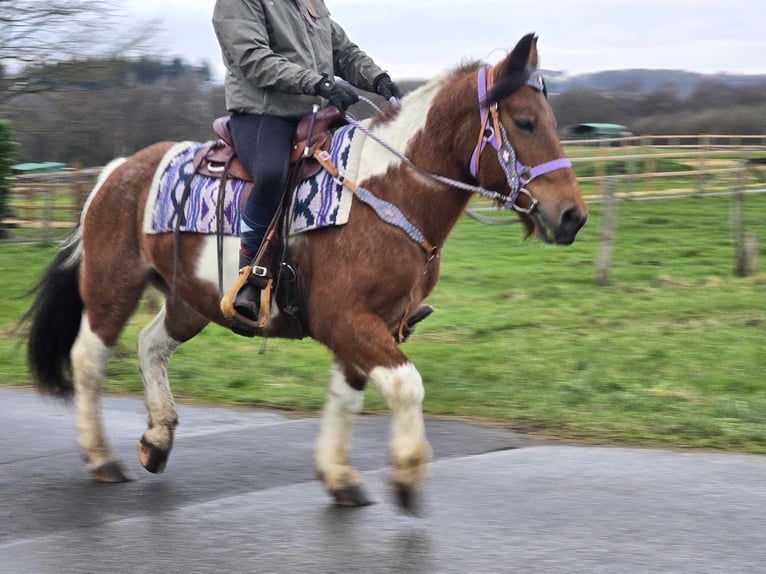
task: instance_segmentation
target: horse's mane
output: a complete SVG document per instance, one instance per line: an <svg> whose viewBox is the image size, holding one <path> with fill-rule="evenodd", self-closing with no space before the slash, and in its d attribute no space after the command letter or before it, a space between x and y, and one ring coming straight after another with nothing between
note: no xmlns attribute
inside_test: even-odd
<svg viewBox="0 0 766 574"><path fill-rule="evenodd" d="M433 78L417 88L407 95L408 98L417 98L420 93L431 91L438 86L443 86L454 82L476 71L484 63L477 60L475 61L463 61L453 68ZM375 127L389 123L396 119L400 112L401 107L387 105L372 118L371 127Z"/></svg>

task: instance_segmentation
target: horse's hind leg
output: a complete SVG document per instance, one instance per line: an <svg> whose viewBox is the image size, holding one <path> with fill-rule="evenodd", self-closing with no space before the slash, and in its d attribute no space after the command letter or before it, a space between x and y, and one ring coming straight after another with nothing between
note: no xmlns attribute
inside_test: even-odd
<svg viewBox="0 0 766 574"><path fill-rule="evenodd" d="M105 377L107 364L111 355L110 345L106 344L103 336L96 333L91 326L88 312L83 314L79 332L71 351L71 358L75 391L76 417L76 425L79 446L88 467L93 473L96 479L102 482L123 482L135 479L135 475L123 465L121 461L113 454L106 440L101 416L99 397L102 383Z"/></svg>
<svg viewBox="0 0 766 574"><path fill-rule="evenodd" d="M349 464L348 455L350 444L353 419L361 410L363 403L363 394L364 378L347 378L341 365L335 362L327 399L323 410L315 458L317 472L338 504L344 506L362 506L370 503L360 487L361 482L358 474Z"/></svg>
<svg viewBox="0 0 766 574"><path fill-rule="evenodd" d="M163 472L173 445L174 434L178 419L168 379L166 367L171 356L178 346L198 333L208 322L180 300L166 302L166 303L151 323L140 332L138 339L138 351L140 368L145 388L145 400L148 428L140 440L138 447L139 461L149 472L158 473Z"/></svg>

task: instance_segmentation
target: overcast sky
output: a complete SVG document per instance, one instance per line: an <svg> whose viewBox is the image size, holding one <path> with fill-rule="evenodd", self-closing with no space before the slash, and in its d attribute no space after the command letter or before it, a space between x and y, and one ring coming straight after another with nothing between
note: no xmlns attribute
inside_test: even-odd
<svg viewBox="0 0 766 574"><path fill-rule="evenodd" d="M431 77L465 59L496 61L526 32L536 32L539 36L539 49L543 67L572 74L623 68L681 69L707 73L720 72L766 74L766 2L760 0L325 0L335 20L343 26L349 36L397 79ZM214 0L126 0L132 16L161 20L162 32L159 41L169 58L177 55L194 64L207 60L218 78L223 76L219 50L210 21Z"/></svg>

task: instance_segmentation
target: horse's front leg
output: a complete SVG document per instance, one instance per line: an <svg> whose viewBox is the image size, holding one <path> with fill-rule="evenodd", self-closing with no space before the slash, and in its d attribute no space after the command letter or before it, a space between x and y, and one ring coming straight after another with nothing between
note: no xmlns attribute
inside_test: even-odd
<svg viewBox="0 0 766 574"><path fill-rule="evenodd" d="M413 364L406 360L395 367L376 367L370 373L370 378L386 397L392 413L392 421L389 447L392 464L392 481L401 506L411 512L415 512L415 492L425 479L426 473L426 466L431 456L431 450L426 438L422 409L424 394L424 388L421 376Z"/></svg>
<svg viewBox="0 0 766 574"><path fill-rule="evenodd" d="M317 472L338 504L344 506L361 506L370 504L361 487L361 480L356 470L350 466L348 457L350 448L352 427L354 418L362 409L365 377L359 376L346 376L343 367L336 362L333 366L332 376L327 399L322 414L319 437L317 441L315 461Z"/></svg>
<svg viewBox="0 0 766 574"><path fill-rule="evenodd" d="M332 330L324 340L330 340L339 364L347 365L342 372L337 364L323 418L317 452L317 466L329 490L338 498L338 490L345 495L349 490L355 494L359 492L359 480L346 461L350 438L351 418L362 408L361 389L364 381L370 378L385 396L392 412L392 421L389 447L392 464L392 479L400 503L406 510L414 511L415 499L414 494L425 478L427 464L430 459L430 448L426 439L422 411L424 389L421 375L397 347L387 326L375 316L362 317L358 315L332 318Z"/></svg>

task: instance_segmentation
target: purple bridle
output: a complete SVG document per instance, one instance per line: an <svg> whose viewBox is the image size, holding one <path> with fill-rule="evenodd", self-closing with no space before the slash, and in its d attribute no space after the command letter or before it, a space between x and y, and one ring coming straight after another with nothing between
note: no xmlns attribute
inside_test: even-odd
<svg viewBox="0 0 766 574"><path fill-rule="evenodd" d="M488 89L488 74L489 66L482 66L478 72L478 97L480 108L480 113L482 136L471 157L470 168L471 175L478 181L478 169L480 157L488 143L497 151L498 159L511 190L511 194L503 206L521 213L530 214L535 210L538 202L525 187L529 182L540 176L556 170L571 167L571 162L566 158L558 158L533 167L525 165L517 160L515 151L508 140L507 134L503 125L499 120L499 111L497 102L487 107L485 102ZM543 79L539 71L533 71L525 84L542 93L544 89ZM532 202L529 208L522 208L515 204L520 193L527 195ZM491 115L495 128L488 122ZM499 143L496 131L499 131Z"/></svg>

